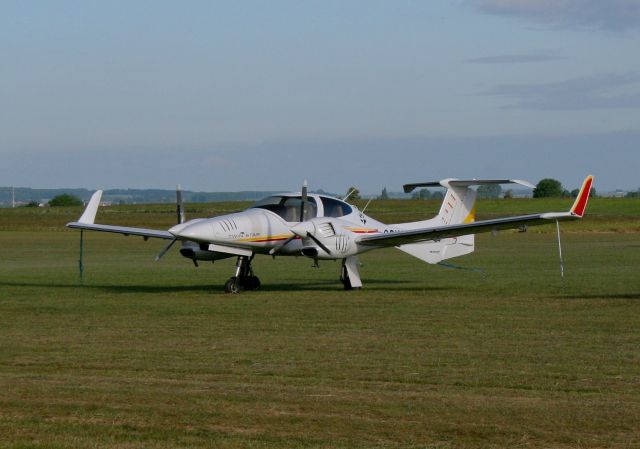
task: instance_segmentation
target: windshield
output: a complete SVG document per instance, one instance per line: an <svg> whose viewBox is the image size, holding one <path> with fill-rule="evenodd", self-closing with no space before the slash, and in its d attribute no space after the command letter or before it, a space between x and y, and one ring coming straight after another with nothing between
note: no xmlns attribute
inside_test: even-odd
<svg viewBox="0 0 640 449"><path fill-rule="evenodd" d="M275 196L271 196L257 202L250 208L259 208L268 210L275 213L288 222L296 222L300 221L301 209L302 202L301 197ZM306 220L317 217L317 208L315 200L313 197L308 197L305 206L305 212L304 219Z"/></svg>

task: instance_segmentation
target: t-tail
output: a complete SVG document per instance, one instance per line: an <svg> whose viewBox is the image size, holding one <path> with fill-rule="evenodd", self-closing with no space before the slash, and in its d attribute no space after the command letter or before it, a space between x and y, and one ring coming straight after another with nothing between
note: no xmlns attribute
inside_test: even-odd
<svg viewBox="0 0 640 449"><path fill-rule="evenodd" d="M473 223L475 221L477 192L470 187L483 185L516 183L530 188L534 188L533 184L520 180L497 179L489 180L468 180L447 179L439 181L409 184L404 185L404 191L408 193L419 187L443 187L447 189L441 206L438 215L432 219L395 225L401 230L408 231L421 228ZM446 238L437 241L407 244L396 247L401 250L428 263L436 264L444 260L472 253L475 248L475 241L474 234L468 234L456 237Z"/></svg>

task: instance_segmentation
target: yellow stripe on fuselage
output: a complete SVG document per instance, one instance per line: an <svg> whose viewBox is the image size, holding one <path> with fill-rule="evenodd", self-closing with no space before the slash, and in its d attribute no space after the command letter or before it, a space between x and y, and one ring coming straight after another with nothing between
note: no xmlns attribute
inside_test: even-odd
<svg viewBox="0 0 640 449"><path fill-rule="evenodd" d="M291 234L283 234L279 235L265 236L246 238L236 239L235 242L252 243L263 243L286 240L291 237Z"/></svg>
<svg viewBox="0 0 640 449"><path fill-rule="evenodd" d="M352 232L357 233L375 233L379 232L377 229L373 228L360 228L348 227L344 229L346 229Z"/></svg>

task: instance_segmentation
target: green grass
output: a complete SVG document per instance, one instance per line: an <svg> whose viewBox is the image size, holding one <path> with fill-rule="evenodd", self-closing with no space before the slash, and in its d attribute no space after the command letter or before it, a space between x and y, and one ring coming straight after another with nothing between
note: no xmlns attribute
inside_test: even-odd
<svg viewBox="0 0 640 449"><path fill-rule="evenodd" d="M625 233L582 231L583 223L564 225L565 281L560 280L555 237L546 233L504 233L478 236L476 253L451 262L483 273L430 266L392 249L363 255L363 291L343 292L337 278L340 264L326 261L317 270L304 258L256 258L255 267L264 289L235 296L222 294L222 285L233 269L233 259L195 267L172 251L159 264L152 261L165 242L93 233L86 234L85 285L78 286L77 269L78 234L53 226L76 218L79 211L0 212L0 341L0 448L93 448L97 447L344 448L638 448L640 444L640 233L629 232L627 208L637 207L631 202L607 203L589 205L609 220L607 231L622 223ZM170 206L151 206L137 214L132 207L104 210L105 221L139 225L170 225L173 217ZM392 217L421 215L422 203L381 202L369 211ZM204 205L192 212L233 210L237 205ZM388 203L404 210L384 213ZM520 211L532 206L523 202Z"/></svg>

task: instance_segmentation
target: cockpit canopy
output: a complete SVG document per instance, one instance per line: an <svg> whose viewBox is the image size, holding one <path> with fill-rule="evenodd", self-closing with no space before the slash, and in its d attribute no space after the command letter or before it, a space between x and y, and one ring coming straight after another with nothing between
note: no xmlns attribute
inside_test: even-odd
<svg viewBox="0 0 640 449"><path fill-rule="evenodd" d="M300 195L275 195L263 199L255 203L251 208L259 208L268 210L275 213L288 222L299 222L301 215L302 199ZM306 220L317 217L341 217L350 214L353 210L351 206L344 202L334 198L317 195L309 195L305 204L305 208L304 219Z"/></svg>

